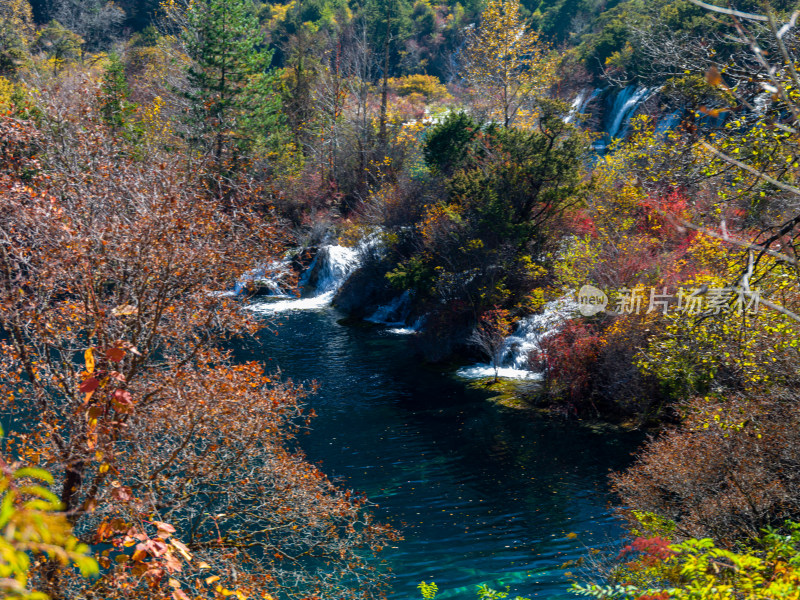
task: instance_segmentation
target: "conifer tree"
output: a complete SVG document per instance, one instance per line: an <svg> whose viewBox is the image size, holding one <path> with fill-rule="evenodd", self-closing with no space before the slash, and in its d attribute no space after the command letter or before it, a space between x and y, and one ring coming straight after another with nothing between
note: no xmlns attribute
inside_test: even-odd
<svg viewBox="0 0 800 600"><path fill-rule="evenodd" d="M192 61L187 73L190 88L186 95L191 103L192 141L204 151L210 153L219 171L230 171L258 138L266 138L279 122L280 97L274 92L276 72L269 69L273 53L265 48L251 0L199 0L189 5L184 36L188 54Z"/></svg>
<svg viewBox="0 0 800 600"><path fill-rule="evenodd" d="M120 130L127 124L136 107L128 99L130 92L122 61L117 53L111 53L109 57L109 62L104 71L100 93L100 105L101 113L107 124L115 130Z"/></svg>

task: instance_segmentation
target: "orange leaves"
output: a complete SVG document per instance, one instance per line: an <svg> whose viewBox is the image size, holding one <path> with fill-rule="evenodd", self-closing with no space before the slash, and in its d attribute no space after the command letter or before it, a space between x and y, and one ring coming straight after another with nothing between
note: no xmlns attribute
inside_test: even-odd
<svg viewBox="0 0 800 600"><path fill-rule="evenodd" d="M13 244L5 246L11 277L0 280L0 328L21 330L21 338L0 340L0 396L33 430L56 433L26 445L26 455L41 454L41 463L66 465L56 478L66 482L64 509L75 515L76 525L100 545L105 572L91 593L103 598L205 598L248 595L235 581L261 580L257 595L282 585L290 560L266 588L261 565L257 577L248 572L255 550L273 528L292 537L285 544L337 558L340 545L348 545L348 559L367 546L360 528L345 530L349 523L361 523L360 506L336 490L324 476L304 478L304 458L286 449L288 439L306 425L301 401L305 389L270 379L258 363L235 364L231 354L214 347L230 335L252 332L260 325L236 302L208 292L225 289L234 275L281 251L270 219L249 209L247 184L235 190L223 206L205 193L204 176L171 154L130 159L131 152L120 151L120 139L107 139L91 118L91 106L73 115L58 107L65 117L58 144L46 138L36 148L58 164L91 165L68 175L58 169L21 181L14 165L0 165L0 229L12 232ZM298 571L310 587L328 584ZM43 408L34 412L25 400L35 395ZM81 595L81 584L65 575L65 583ZM83 478L68 471L74 464L83 467ZM191 538L180 540L180 531L191 531ZM30 154L20 147L20 163Z"/></svg>
<svg viewBox="0 0 800 600"><path fill-rule="evenodd" d="M708 84L714 87L724 86L724 82L720 73L716 66L712 66L706 73L705 77Z"/></svg>

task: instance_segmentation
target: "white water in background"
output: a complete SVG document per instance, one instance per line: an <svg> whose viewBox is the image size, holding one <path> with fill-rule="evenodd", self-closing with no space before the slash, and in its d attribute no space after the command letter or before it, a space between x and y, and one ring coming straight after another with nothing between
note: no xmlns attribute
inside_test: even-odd
<svg viewBox="0 0 800 600"><path fill-rule="evenodd" d="M416 320L414 324L408 327L397 327L388 329L389 332L394 334L401 335L412 335L421 332L424 325L425 320L425 316L421 316Z"/></svg>
<svg viewBox="0 0 800 600"><path fill-rule="evenodd" d="M563 120L567 123L571 123L577 117L584 114L588 105L599 95L602 93L602 89L598 88L584 88L577 94L576 98L572 101L570 110L568 114Z"/></svg>
<svg viewBox="0 0 800 600"><path fill-rule="evenodd" d="M311 295L305 297L274 301L269 301L251 304L248 309L262 313L273 313L291 310L301 310L320 309L328 306L332 300L336 292L360 264L359 249L335 245L329 245L320 248L308 268L300 279L299 286L303 293ZM312 278L316 280L312 290L307 289Z"/></svg>
<svg viewBox="0 0 800 600"><path fill-rule="evenodd" d="M264 295L279 297L285 297L289 295L287 280L292 276L290 262L287 258L281 261L274 261L265 266L259 267L248 272L238 279L233 290L233 295L238 295L244 292L252 285L268 289L269 293Z"/></svg>
<svg viewBox="0 0 800 600"><path fill-rule="evenodd" d="M562 323L575 315L578 305L571 296L566 296L546 304L542 313L521 319L517 324L515 332L506 338L497 375L504 378L537 380L542 378L542 373L533 370L535 365L529 365L529 355L535 351L541 351L541 340L558 331ZM470 379L495 377L494 367L490 364L483 363L457 370L457 375Z"/></svg>

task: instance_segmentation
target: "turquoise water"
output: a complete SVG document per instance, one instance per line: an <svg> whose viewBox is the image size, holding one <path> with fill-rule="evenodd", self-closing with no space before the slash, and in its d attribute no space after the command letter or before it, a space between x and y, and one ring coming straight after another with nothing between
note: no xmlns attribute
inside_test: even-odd
<svg viewBox="0 0 800 600"><path fill-rule="evenodd" d="M588 554L588 547L616 547L622 533L608 506L607 471L625 466L640 436L594 433L566 424L539 421L513 411L499 410L486 403L484 393L468 390L462 381L422 364L416 359L411 338L377 328L339 325L340 316L332 309L280 313L271 319L273 332L241 349L242 357L259 359L298 382L316 380L321 388L308 402L318 415L301 444L310 459L345 486L364 492L378 505L373 512L400 529L405 539L383 552L395 571L390 597L397 600L418 598L417 583L435 579L441 591L438 598L473 599L476 584L509 585L512 593L537 598L572 598L565 572L580 570L565 564Z"/></svg>

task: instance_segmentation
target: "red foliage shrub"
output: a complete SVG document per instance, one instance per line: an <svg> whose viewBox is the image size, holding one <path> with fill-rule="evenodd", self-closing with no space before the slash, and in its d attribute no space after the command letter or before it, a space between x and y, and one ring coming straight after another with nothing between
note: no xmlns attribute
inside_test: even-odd
<svg viewBox="0 0 800 600"><path fill-rule="evenodd" d="M662 537L658 537L649 538L637 537L632 543L625 546L620 552L619 556L623 557L629 554L640 554L650 558L653 562L666 560L676 553L670 549L670 541Z"/></svg>
<svg viewBox="0 0 800 600"><path fill-rule="evenodd" d="M550 386L557 386L567 401L574 405L586 400L590 401L589 386L593 366L596 361L601 343L595 327L580 320L569 320L555 333L544 338L541 343L541 354L544 361L546 377Z"/></svg>

